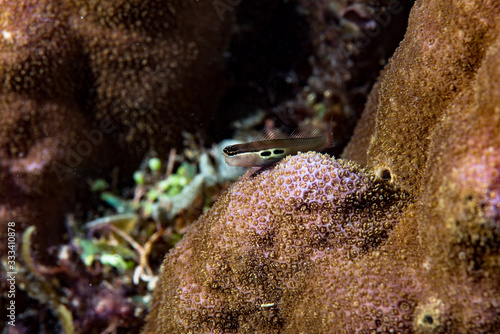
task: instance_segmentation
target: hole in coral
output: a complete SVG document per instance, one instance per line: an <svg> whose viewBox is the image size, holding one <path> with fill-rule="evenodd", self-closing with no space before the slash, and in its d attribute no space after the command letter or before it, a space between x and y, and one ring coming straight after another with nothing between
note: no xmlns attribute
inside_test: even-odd
<svg viewBox="0 0 500 334"><path fill-rule="evenodd" d="M267 157L271 155L271 151L264 151L259 154L263 157Z"/></svg>
<svg viewBox="0 0 500 334"><path fill-rule="evenodd" d="M379 173L381 179L387 182L390 182L392 178L391 172L387 169L384 169L380 171L380 175Z"/></svg>
<svg viewBox="0 0 500 334"><path fill-rule="evenodd" d="M433 322L433 317L429 315L425 315L424 318L424 322L429 323L427 324L432 324Z"/></svg>

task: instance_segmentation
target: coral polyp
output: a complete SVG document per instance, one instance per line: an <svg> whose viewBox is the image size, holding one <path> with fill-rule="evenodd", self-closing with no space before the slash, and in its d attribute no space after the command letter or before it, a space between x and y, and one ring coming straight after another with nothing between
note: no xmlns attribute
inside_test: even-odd
<svg viewBox="0 0 500 334"><path fill-rule="evenodd" d="M389 236L410 198L407 194L392 188L355 164L310 152L287 158L272 169L263 171L255 175L250 171L227 191L214 206L168 256L162 270L163 274L156 295L158 305L149 316L151 327L145 326L148 334L158 330L162 333L201 332L205 331L250 333L256 331L273 332L285 329L290 320L289 315L295 312L296 303L307 289L314 288L313 272L325 263L325 259L333 259L330 267L345 269L336 273L340 285L349 286L351 270L342 263L355 263L386 243ZM167 309L169 317L157 317Z"/></svg>
<svg viewBox="0 0 500 334"><path fill-rule="evenodd" d="M374 87L363 115L341 159L328 158L314 153L292 156L274 167L242 177L186 235L184 240L167 255L162 270L161 285L157 288L152 309L142 333L182 333L189 332L238 333L500 333L500 89L500 4L496 1L450 2L422 0L416 1L410 16L407 34Z"/></svg>

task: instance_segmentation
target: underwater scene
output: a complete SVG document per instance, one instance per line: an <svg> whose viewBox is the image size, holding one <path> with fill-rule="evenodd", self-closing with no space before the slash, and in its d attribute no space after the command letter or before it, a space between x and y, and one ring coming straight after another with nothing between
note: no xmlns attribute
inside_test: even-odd
<svg viewBox="0 0 500 334"><path fill-rule="evenodd" d="M49 333L76 334L185 334L458 333L500 333L500 1L494 0L47 0L0 0L0 334Z"/></svg>

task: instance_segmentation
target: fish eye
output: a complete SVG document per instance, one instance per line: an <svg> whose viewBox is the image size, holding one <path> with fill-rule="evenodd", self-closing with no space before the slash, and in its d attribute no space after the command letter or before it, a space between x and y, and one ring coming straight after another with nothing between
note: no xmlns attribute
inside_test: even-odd
<svg viewBox="0 0 500 334"><path fill-rule="evenodd" d="M237 154L237 150L235 146L233 145L229 146L227 146L223 149L223 153L224 153L229 156L232 156Z"/></svg>
<svg viewBox="0 0 500 334"><path fill-rule="evenodd" d="M272 152L276 155L284 154L285 153L283 149L276 149Z"/></svg>
<svg viewBox="0 0 500 334"><path fill-rule="evenodd" d="M263 151L259 154L263 157L267 157L271 156L271 151Z"/></svg>

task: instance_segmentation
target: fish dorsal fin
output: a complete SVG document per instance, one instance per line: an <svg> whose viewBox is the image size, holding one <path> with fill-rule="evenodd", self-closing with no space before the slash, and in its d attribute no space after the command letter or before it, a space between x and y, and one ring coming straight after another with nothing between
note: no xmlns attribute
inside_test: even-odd
<svg viewBox="0 0 500 334"><path fill-rule="evenodd" d="M253 140L254 142L261 141L279 139L286 139L290 137L287 134L282 131L278 129L264 129L258 134L257 134Z"/></svg>
<svg viewBox="0 0 500 334"><path fill-rule="evenodd" d="M318 137L322 135L323 135L323 131L318 127L312 124L307 124L301 126L294 130L290 136L290 138L305 138Z"/></svg>

